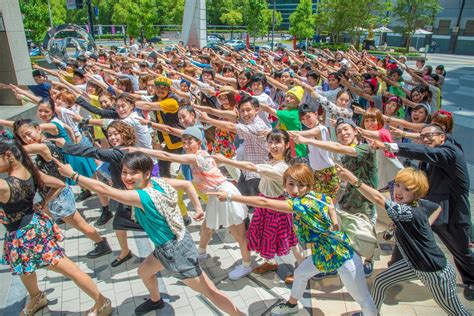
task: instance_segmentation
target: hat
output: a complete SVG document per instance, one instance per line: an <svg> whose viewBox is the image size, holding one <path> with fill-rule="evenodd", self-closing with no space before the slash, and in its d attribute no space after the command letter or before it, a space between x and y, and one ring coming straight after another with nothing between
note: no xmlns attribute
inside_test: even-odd
<svg viewBox="0 0 474 316"><path fill-rule="evenodd" d="M39 69L35 69L34 71L33 69L32 76L35 77L45 77L46 75L46 74L43 70Z"/></svg>
<svg viewBox="0 0 474 316"><path fill-rule="evenodd" d="M219 91L218 96L225 95L233 92L235 90L231 87L227 86L222 86L224 87L221 87Z"/></svg>
<svg viewBox="0 0 474 316"><path fill-rule="evenodd" d="M301 114L307 113L311 113L318 112L318 108L317 108L316 104L312 103L311 104L305 103L301 104L300 104L298 108L298 112Z"/></svg>
<svg viewBox="0 0 474 316"><path fill-rule="evenodd" d="M191 136L202 142L203 138L203 132L201 128L195 125L193 126L187 127L183 132L182 136Z"/></svg>
<svg viewBox="0 0 474 316"><path fill-rule="evenodd" d="M288 91L287 91L286 95L291 94L295 96L298 100L299 101L301 101L303 97L304 93L304 89L302 87L298 86L294 86L293 88Z"/></svg>
<svg viewBox="0 0 474 316"><path fill-rule="evenodd" d="M76 68L73 72L73 74L78 76L82 78L86 77L85 76L85 71L83 69L79 68L77 70Z"/></svg>
<svg viewBox="0 0 474 316"><path fill-rule="evenodd" d="M189 80L182 79L180 82L180 84L185 83L189 89L190 85L191 87L191 82L187 81Z"/></svg>
<svg viewBox="0 0 474 316"><path fill-rule="evenodd" d="M89 58L93 59L97 61L98 59L97 55L93 53L91 54L90 54Z"/></svg>
<svg viewBox="0 0 474 316"><path fill-rule="evenodd" d="M103 76L97 75L99 74L95 74L91 76L91 77L100 82L104 83L104 81L102 77Z"/></svg>
<svg viewBox="0 0 474 316"><path fill-rule="evenodd" d="M339 125L343 124L347 124L351 126L355 129L357 128L357 127L354 121L350 119L340 117L340 118L337 119L335 127L336 129Z"/></svg>
<svg viewBox="0 0 474 316"><path fill-rule="evenodd" d="M431 106L427 104L423 103L420 103L416 105L413 109L414 110L416 110L422 107L426 109L428 115L429 114L431 113Z"/></svg>
<svg viewBox="0 0 474 316"><path fill-rule="evenodd" d="M156 59L157 58L157 54L153 51L147 56L150 58L152 58Z"/></svg>
<svg viewBox="0 0 474 316"><path fill-rule="evenodd" d="M172 82L171 79L170 79L166 77L158 77L154 82L155 85L158 86L162 86L171 87Z"/></svg>

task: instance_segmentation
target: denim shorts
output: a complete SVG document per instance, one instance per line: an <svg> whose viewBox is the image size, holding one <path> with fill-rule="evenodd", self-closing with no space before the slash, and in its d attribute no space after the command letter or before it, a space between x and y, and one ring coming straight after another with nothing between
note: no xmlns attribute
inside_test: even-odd
<svg viewBox="0 0 474 316"><path fill-rule="evenodd" d="M71 215L77 211L76 206L74 194L70 186L66 184L66 186L59 194L55 199L49 202L48 206L54 220L62 218L61 219Z"/></svg>
<svg viewBox="0 0 474 316"><path fill-rule="evenodd" d="M171 240L162 245L156 247L153 253L156 258L160 261L164 268L170 272L172 276L180 280L199 277L202 273L198 260L198 254L197 249L189 233L187 231L184 237L180 242L175 239Z"/></svg>

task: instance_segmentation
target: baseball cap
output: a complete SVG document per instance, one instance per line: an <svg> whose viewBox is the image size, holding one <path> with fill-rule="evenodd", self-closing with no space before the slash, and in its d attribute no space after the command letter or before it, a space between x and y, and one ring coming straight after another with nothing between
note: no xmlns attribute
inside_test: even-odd
<svg viewBox="0 0 474 316"><path fill-rule="evenodd" d="M36 69L32 71L32 76L35 77L45 77L46 75L46 74L43 70L39 69Z"/></svg>
<svg viewBox="0 0 474 316"><path fill-rule="evenodd" d="M336 129L339 125L343 124L347 124L351 126L355 129L357 128L357 127L354 121L350 119L340 117L340 118L337 119L335 127Z"/></svg>
<svg viewBox="0 0 474 316"><path fill-rule="evenodd" d="M200 141L202 141L203 135L202 129L199 127L195 125L193 126L187 127L183 132L182 136L191 136L195 138Z"/></svg>
<svg viewBox="0 0 474 316"><path fill-rule="evenodd" d="M300 104L298 108L298 111L300 114L312 112L317 112L318 110L317 105L313 103L310 104L306 103L302 103L304 104Z"/></svg>

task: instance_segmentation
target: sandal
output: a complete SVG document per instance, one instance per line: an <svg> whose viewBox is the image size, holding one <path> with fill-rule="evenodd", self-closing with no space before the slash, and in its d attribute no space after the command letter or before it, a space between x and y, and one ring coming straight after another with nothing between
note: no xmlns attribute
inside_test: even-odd
<svg viewBox="0 0 474 316"><path fill-rule="evenodd" d="M95 311L92 309L91 309L86 312L86 316L108 316L112 314L112 308L111 301L109 298L105 298L104 296L104 301L102 305Z"/></svg>
<svg viewBox="0 0 474 316"><path fill-rule="evenodd" d="M112 267L116 267L127 261L133 257L132 253L130 250L129 252L124 258L120 258L118 257L113 261L112 261L111 265Z"/></svg>
<svg viewBox="0 0 474 316"><path fill-rule="evenodd" d="M29 316L33 315L38 311L48 305L47 297L46 296L45 292L40 292L38 295L31 299L32 300L36 300L36 302L33 306L33 307L29 309L25 307L20 315L23 316Z"/></svg>

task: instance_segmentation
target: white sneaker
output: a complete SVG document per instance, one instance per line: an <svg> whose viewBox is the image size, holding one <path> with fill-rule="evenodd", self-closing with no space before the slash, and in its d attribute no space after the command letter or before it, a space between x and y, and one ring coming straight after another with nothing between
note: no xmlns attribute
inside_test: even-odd
<svg viewBox="0 0 474 316"><path fill-rule="evenodd" d="M294 306L295 307L290 307L284 303L282 303L272 308L271 313L271 315L284 315L297 314L298 312L298 305Z"/></svg>
<svg viewBox="0 0 474 316"><path fill-rule="evenodd" d="M228 278L231 280L238 280L242 278L251 273L253 269L252 268L251 266L247 267L246 267L242 264L240 264L229 273Z"/></svg>
<svg viewBox="0 0 474 316"><path fill-rule="evenodd" d="M210 255L206 252L202 253L203 254L199 253L198 254L198 261L201 262L206 261L209 256Z"/></svg>

